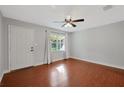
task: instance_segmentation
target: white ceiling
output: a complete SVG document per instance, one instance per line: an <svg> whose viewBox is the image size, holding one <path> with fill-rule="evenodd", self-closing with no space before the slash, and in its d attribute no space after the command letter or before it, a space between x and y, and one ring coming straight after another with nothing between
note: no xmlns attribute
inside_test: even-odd
<svg viewBox="0 0 124 93"><path fill-rule="evenodd" d="M4 16L6 17L15 19L27 22L29 22L33 23L50 27L66 31L76 31L85 29L99 26L112 23L119 21L120 21L124 20L124 6L112 6L112 8L106 11L102 10L104 9L102 8L106 6L98 5L82 5L70 6L72 5L65 6L67 5L62 6L58 5L59 6L50 5L44 6L46 5L34 5L28 6L20 5L22 6L16 5L3 5L5 6L0 5L0 9ZM63 21L66 16L68 16L68 15L72 16L72 19L84 18L85 20L84 22L78 23L74 23L78 25L77 26L76 28L67 28L61 27L62 23L54 23L54 21Z"/></svg>

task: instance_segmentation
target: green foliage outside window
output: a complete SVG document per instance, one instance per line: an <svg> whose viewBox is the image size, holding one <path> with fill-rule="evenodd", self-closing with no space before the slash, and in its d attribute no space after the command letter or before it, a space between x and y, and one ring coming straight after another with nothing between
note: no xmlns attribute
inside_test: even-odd
<svg viewBox="0 0 124 93"><path fill-rule="evenodd" d="M65 49L64 50L65 46L64 41L65 40L65 36L63 35L55 34L51 34L49 38L50 38L50 43L51 45L50 50L53 51L64 51Z"/></svg>

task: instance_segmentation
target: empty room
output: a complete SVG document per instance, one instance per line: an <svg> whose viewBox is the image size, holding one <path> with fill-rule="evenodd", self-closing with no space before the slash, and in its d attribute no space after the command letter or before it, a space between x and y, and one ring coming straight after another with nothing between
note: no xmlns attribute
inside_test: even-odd
<svg viewBox="0 0 124 93"><path fill-rule="evenodd" d="M0 5L0 86L3 87L123 87L124 85L124 12L124 5Z"/></svg>

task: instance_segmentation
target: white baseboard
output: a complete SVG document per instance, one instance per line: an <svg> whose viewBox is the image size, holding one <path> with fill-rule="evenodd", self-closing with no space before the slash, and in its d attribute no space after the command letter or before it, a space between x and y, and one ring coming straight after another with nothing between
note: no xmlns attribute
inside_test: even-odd
<svg viewBox="0 0 124 93"><path fill-rule="evenodd" d="M4 74L10 72L9 70L5 70L4 73Z"/></svg>
<svg viewBox="0 0 124 93"><path fill-rule="evenodd" d="M2 80L2 79L4 75L4 74L3 72L0 78L0 84Z"/></svg>
<svg viewBox="0 0 124 93"><path fill-rule="evenodd" d="M32 66L36 66L40 65L47 64L47 63L41 62L35 64ZM63 58L58 59L52 60L52 62L57 62L55 61L63 60ZM50 63L48 63L48 64L52 64Z"/></svg>
<svg viewBox="0 0 124 93"><path fill-rule="evenodd" d="M43 62L39 63L37 63L32 66L44 65L43 64Z"/></svg>
<svg viewBox="0 0 124 93"><path fill-rule="evenodd" d="M103 62L91 60L89 59L84 59L76 57L71 57L73 56L69 57L72 58L84 61L93 63L103 65L116 68L123 69L124 69L124 67L122 66L116 66L111 64L107 64Z"/></svg>
<svg viewBox="0 0 124 93"><path fill-rule="evenodd" d="M0 78L0 83L1 83L3 76L3 74Z"/></svg>
<svg viewBox="0 0 124 93"><path fill-rule="evenodd" d="M2 76L0 78L0 82L1 82L4 75L5 74L11 71L7 70L5 70L2 74Z"/></svg>
<svg viewBox="0 0 124 93"><path fill-rule="evenodd" d="M65 58L62 58L58 59L52 60L52 64L53 63L57 61L62 60Z"/></svg>

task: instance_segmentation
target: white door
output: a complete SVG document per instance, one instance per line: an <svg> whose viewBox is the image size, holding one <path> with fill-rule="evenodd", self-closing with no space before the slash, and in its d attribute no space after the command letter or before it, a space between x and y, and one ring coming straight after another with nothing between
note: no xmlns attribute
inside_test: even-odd
<svg viewBox="0 0 124 93"><path fill-rule="evenodd" d="M10 51L9 55L10 59L9 57L10 65L10 70L13 70L23 68L30 66L34 65L33 64L34 58L33 52L34 54L34 48L33 43L34 37L33 39L34 35L34 30L29 28L21 27L22 26L9 25L9 53Z"/></svg>

